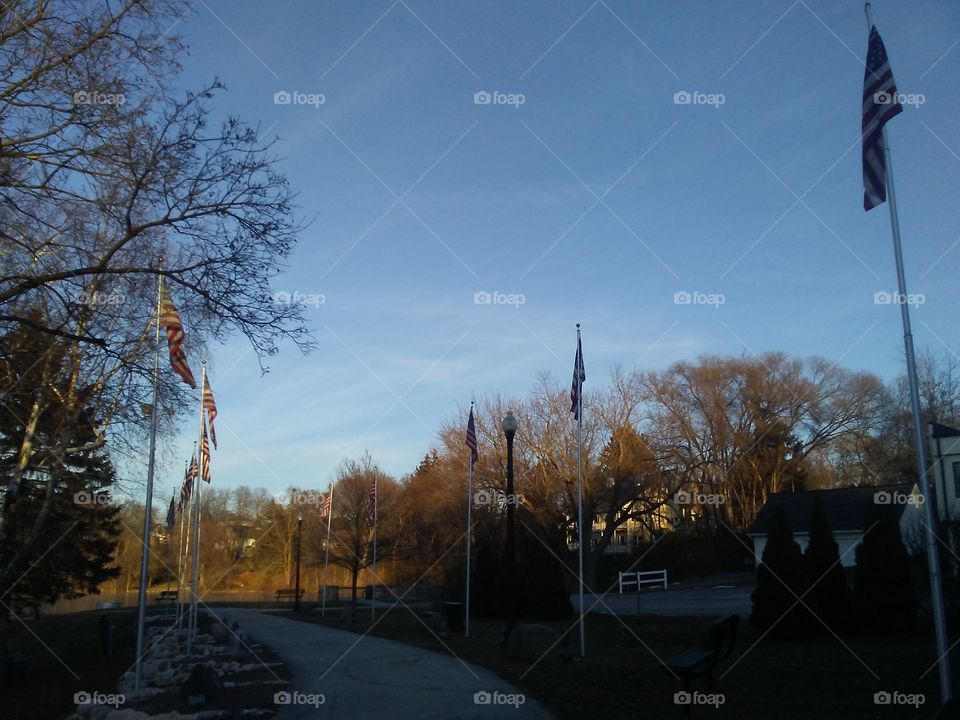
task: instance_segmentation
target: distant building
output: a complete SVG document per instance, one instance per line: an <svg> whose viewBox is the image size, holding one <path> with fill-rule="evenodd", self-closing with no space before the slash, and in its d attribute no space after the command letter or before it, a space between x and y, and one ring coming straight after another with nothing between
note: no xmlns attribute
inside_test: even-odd
<svg viewBox="0 0 960 720"><path fill-rule="evenodd" d="M935 477L933 490L937 498L937 507L940 521L960 521L960 430L937 423L930 423L931 460L934 467Z"/></svg>
<svg viewBox="0 0 960 720"><path fill-rule="evenodd" d="M923 548L923 499L916 486L889 486L885 487L865 487L781 493L771 494L747 534L753 540L755 564L759 566L767 541L767 536L776 508L783 506L796 541L804 551L809 543L809 522L815 500L819 498L822 502L841 557L841 564L845 567L855 566L855 548L865 534L868 512L873 504L890 505L899 514L901 534L909 552L914 554Z"/></svg>

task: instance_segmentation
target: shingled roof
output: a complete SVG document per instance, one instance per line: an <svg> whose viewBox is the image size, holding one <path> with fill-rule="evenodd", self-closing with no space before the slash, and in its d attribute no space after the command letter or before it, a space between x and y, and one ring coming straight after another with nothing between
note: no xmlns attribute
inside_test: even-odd
<svg viewBox="0 0 960 720"><path fill-rule="evenodd" d="M814 502L818 497L823 503L829 524L833 532L863 532L866 528L865 523L868 511L874 503L874 494L882 490L894 490L907 494L911 488L897 487L856 487L850 488L794 492L786 492L771 494L747 533L749 535L767 534L776 508L780 506L785 507L790 527L794 533L809 533L809 522ZM904 505L891 506L899 514L903 513Z"/></svg>

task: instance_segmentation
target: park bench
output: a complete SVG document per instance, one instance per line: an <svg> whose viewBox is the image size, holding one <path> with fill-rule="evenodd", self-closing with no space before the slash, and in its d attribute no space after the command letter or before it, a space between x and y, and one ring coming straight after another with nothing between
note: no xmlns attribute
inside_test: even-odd
<svg viewBox="0 0 960 720"><path fill-rule="evenodd" d="M304 597L305 590L302 588L299 592L299 598L298 598L296 589L287 588L285 589L278 589L276 592L276 600L278 603L282 600L280 599L295 600Z"/></svg>
<svg viewBox="0 0 960 720"><path fill-rule="evenodd" d="M170 605L177 603L179 594L177 590L166 590L158 593L154 600L157 605L171 604Z"/></svg>
<svg viewBox="0 0 960 720"><path fill-rule="evenodd" d="M623 594L625 587L635 587L638 591L641 585L661 585L665 591L668 585L667 576L667 570L663 570L639 572L641 571L619 572L619 593Z"/></svg>
<svg viewBox="0 0 960 720"><path fill-rule="evenodd" d="M710 635L707 646L703 648L687 650L669 659L665 664L666 669L684 682L684 691L689 692L691 680L698 677L707 677L708 692L713 690L713 672L717 665L728 657L733 651L740 619L738 615L731 614L714 623ZM689 714L689 704L685 708L685 715Z"/></svg>

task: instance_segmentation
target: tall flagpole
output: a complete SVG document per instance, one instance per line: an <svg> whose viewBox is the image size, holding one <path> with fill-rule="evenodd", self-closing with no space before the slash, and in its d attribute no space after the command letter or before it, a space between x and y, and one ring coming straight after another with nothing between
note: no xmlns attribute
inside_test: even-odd
<svg viewBox="0 0 960 720"><path fill-rule="evenodd" d="M938 656L938 667L942 705L952 699L952 683L946 622L942 592L942 581L937 540L935 533L934 502L929 501L932 496L929 486L922 417L913 339L907 300L907 291L903 264L899 223L894 189L892 163L885 123L881 128L883 150L885 162L885 177L894 249L907 369L917 460L917 467L921 492L928 501L924 503L926 538L930 587ZM869 1L864 6L869 28L873 27Z"/></svg>
<svg viewBox="0 0 960 720"><path fill-rule="evenodd" d="M470 612L471 578L472 538L472 482L473 460L473 449L468 446L468 475L467 498L467 523L466 546L466 582L465 605L465 637L470 638ZM471 400L471 417L474 404Z"/></svg>
<svg viewBox="0 0 960 720"><path fill-rule="evenodd" d="M194 480L194 541L192 562L191 591L188 630L188 656L191 652L192 644L197 632L197 616L200 552L201 508L202 485L204 472L203 441L204 419L203 392L206 381L206 362L204 360L202 370L202 381L200 386L198 456L197 476Z"/></svg>
<svg viewBox="0 0 960 720"><path fill-rule="evenodd" d="M377 482L378 478L376 473L374 473L374 508L373 543L372 587L371 606L371 621L375 621L375 612L376 590L377 578L376 574L377 554L377 531L378 509L379 502Z"/></svg>
<svg viewBox="0 0 960 720"><path fill-rule="evenodd" d="M332 507L333 495L335 483L331 482L329 490L329 506L327 520L327 535L325 547L325 556L323 577L324 581L324 586L321 611L321 617L325 616L325 609L327 593L327 588L328 582L327 575L329 556L329 550L331 529L332 513Z"/></svg>
<svg viewBox="0 0 960 720"><path fill-rule="evenodd" d="M581 374L583 362L582 356L580 323L577 323L577 359L575 371L577 375L578 390L577 397L577 442L578 490L578 521L579 537L578 544L579 566L579 602L581 657L585 657L584 597L584 583L583 560L584 551L583 506L582 463L582 385Z"/></svg>
<svg viewBox="0 0 960 720"><path fill-rule="evenodd" d="M187 523L181 506L179 521L180 521L180 538L177 559L177 580L176 611L176 624L179 631L182 627L182 607L181 603L182 583L184 541L185 527ZM184 479L186 480L189 475L189 460L185 464L185 470Z"/></svg>
<svg viewBox="0 0 960 720"><path fill-rule="evenodd" d="M153 405L151 411L151 425L143 534L143 543L141 563L141 572L138 599L137 631L135 673L135 696L139 696L143 649L147 586L149 573L150 543L153 487L155 463L158 405L158 381L159 369L161 298L162 276L158 276L158 284L156 310L155 352L153 375Z"/></svg>

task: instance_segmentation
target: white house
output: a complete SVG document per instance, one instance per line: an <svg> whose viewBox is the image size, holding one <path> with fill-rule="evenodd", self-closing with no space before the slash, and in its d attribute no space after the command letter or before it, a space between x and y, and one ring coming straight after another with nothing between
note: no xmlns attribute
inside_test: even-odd
<svg viewBox="0 0 960 720"><path fill-rule="evenodd" d="M771 495L747 533L754 543L755 565L759 565L767 542L767 533L776 508L783 505L796 542L804 551L809 543L809 522L815 500L819 498L823 504L844 567L855 566L855 547L862 540L870 507L875 504L890 505L899 513L901 533L909 553L913 554L923 548L923 498L917 487L892 486L888 487L867 487L776 493Z"/></svg>
<svg viewBox="0 0 960 720"><path fill-rule="evenodd" d="M960 430L937 423L930 423L931 459L934 465L935 477L934 492L937 498L939 516L940 520L960 520Z"/></svg>

